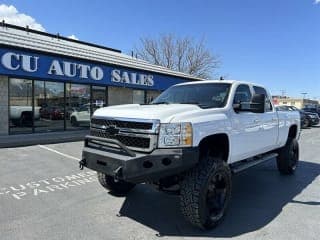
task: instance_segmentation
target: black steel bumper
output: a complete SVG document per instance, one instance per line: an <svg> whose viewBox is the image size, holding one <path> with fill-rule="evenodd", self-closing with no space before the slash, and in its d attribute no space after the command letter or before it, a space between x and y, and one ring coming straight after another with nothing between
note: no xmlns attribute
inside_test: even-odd
<svg viewBox="0 0 320 240"><path fill-rule="evenodd" d="M168 176L180 173L194 166L198 162L199 156L199 152L198 148L161 149L157 149L150 153L140 153L131 151L125 146L116 140L102 138L90 136L86 136L85 140L85 144L82 155L82 160L80 161L80 165L96 171L101 172L122 180L135 183L139 183L156 180ZM113 144L117 148L111 148L109 144Z"/></svg>

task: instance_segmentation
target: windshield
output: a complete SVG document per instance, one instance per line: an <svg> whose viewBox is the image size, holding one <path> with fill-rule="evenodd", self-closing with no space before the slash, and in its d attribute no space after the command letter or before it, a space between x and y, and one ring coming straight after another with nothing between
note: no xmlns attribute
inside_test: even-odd
<svg viewBox="0 0 320 240"><path fill-rule="evenodd" d="M231 85L224 83L210 83L206 84L200 84L180 85L171 87L165 91L150 104L195 104L202 108L221 108L225 106L228 98L229 92Z"/></svg>

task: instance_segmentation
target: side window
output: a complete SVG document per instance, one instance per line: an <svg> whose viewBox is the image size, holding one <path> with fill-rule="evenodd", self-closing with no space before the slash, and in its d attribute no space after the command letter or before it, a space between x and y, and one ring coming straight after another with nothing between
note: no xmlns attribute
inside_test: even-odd
<svg viewBox="0 0 320 240"><path fill-rule="evenodd" d="M265 108L267 112L270 111L272 111L272 106L269 96L264 88L255 86L253 88L256 94L263 94L267 97L266 98Z"/></svg>
<svg viewBox="0 0 320 240"><path fill-rule="evenodd" d="M241 84L243 85L239 85L236 90L233 102L233 104L238 104L242 102L250 102L252 98L252 95L249 86L247 85Z"/></svg>

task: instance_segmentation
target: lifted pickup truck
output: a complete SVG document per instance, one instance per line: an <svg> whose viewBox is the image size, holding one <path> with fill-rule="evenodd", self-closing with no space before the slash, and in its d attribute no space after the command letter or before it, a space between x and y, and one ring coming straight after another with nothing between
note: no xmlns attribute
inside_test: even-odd
<svg viewBox="0 0 320 240"><path fill-rule="evenodd" d="M231 178L232 174L270 159L276 158L278 170L283 174L292 174L297 167L299 156L298 140L300 133L300 117L298 112L276 111L272 103L269 93L261 86L244 82L222 80L224 81L202 81L179 84L171 87L165 91L150 104L144 105L134 104L108 107L99 109L92 115L90 135L86 136L82 159L79 164L81 168L85 167L97 171L99 181L103 187L117 194L126 194L138 183L151 183L161 190L168 191L174 189L180 194L181 210L186 219L194 225L204 229L210 229L217 225L224 217L231 196L232 182Z"/></svg>

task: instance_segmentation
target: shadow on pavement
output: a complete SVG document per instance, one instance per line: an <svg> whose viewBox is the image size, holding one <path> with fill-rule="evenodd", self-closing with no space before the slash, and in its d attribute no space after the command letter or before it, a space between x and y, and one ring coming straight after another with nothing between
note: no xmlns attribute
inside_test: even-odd
<svg viewBox="0 0 320 240"><path fill-rule="evenodd" d="M177 236L220 237L232 237L258 230L268 224L281 213L283 207L289 203L315 205L320 205L320 202L304 202L292 200L299 194L320 174L320 164L303 161L299 161L299 167L294 175L290 176L281 175L277 172L275 161L269 162L248 170L240 174L233 177L233 190L231 203L225 220L218 226L214 229L209 231L202 231L190 225L183 217L180 212L179 203L179 197L165 194L157 191L146 185L140 185L128 195L120 211L121 216L125 216L153 229L163 236Z"/></svg>

